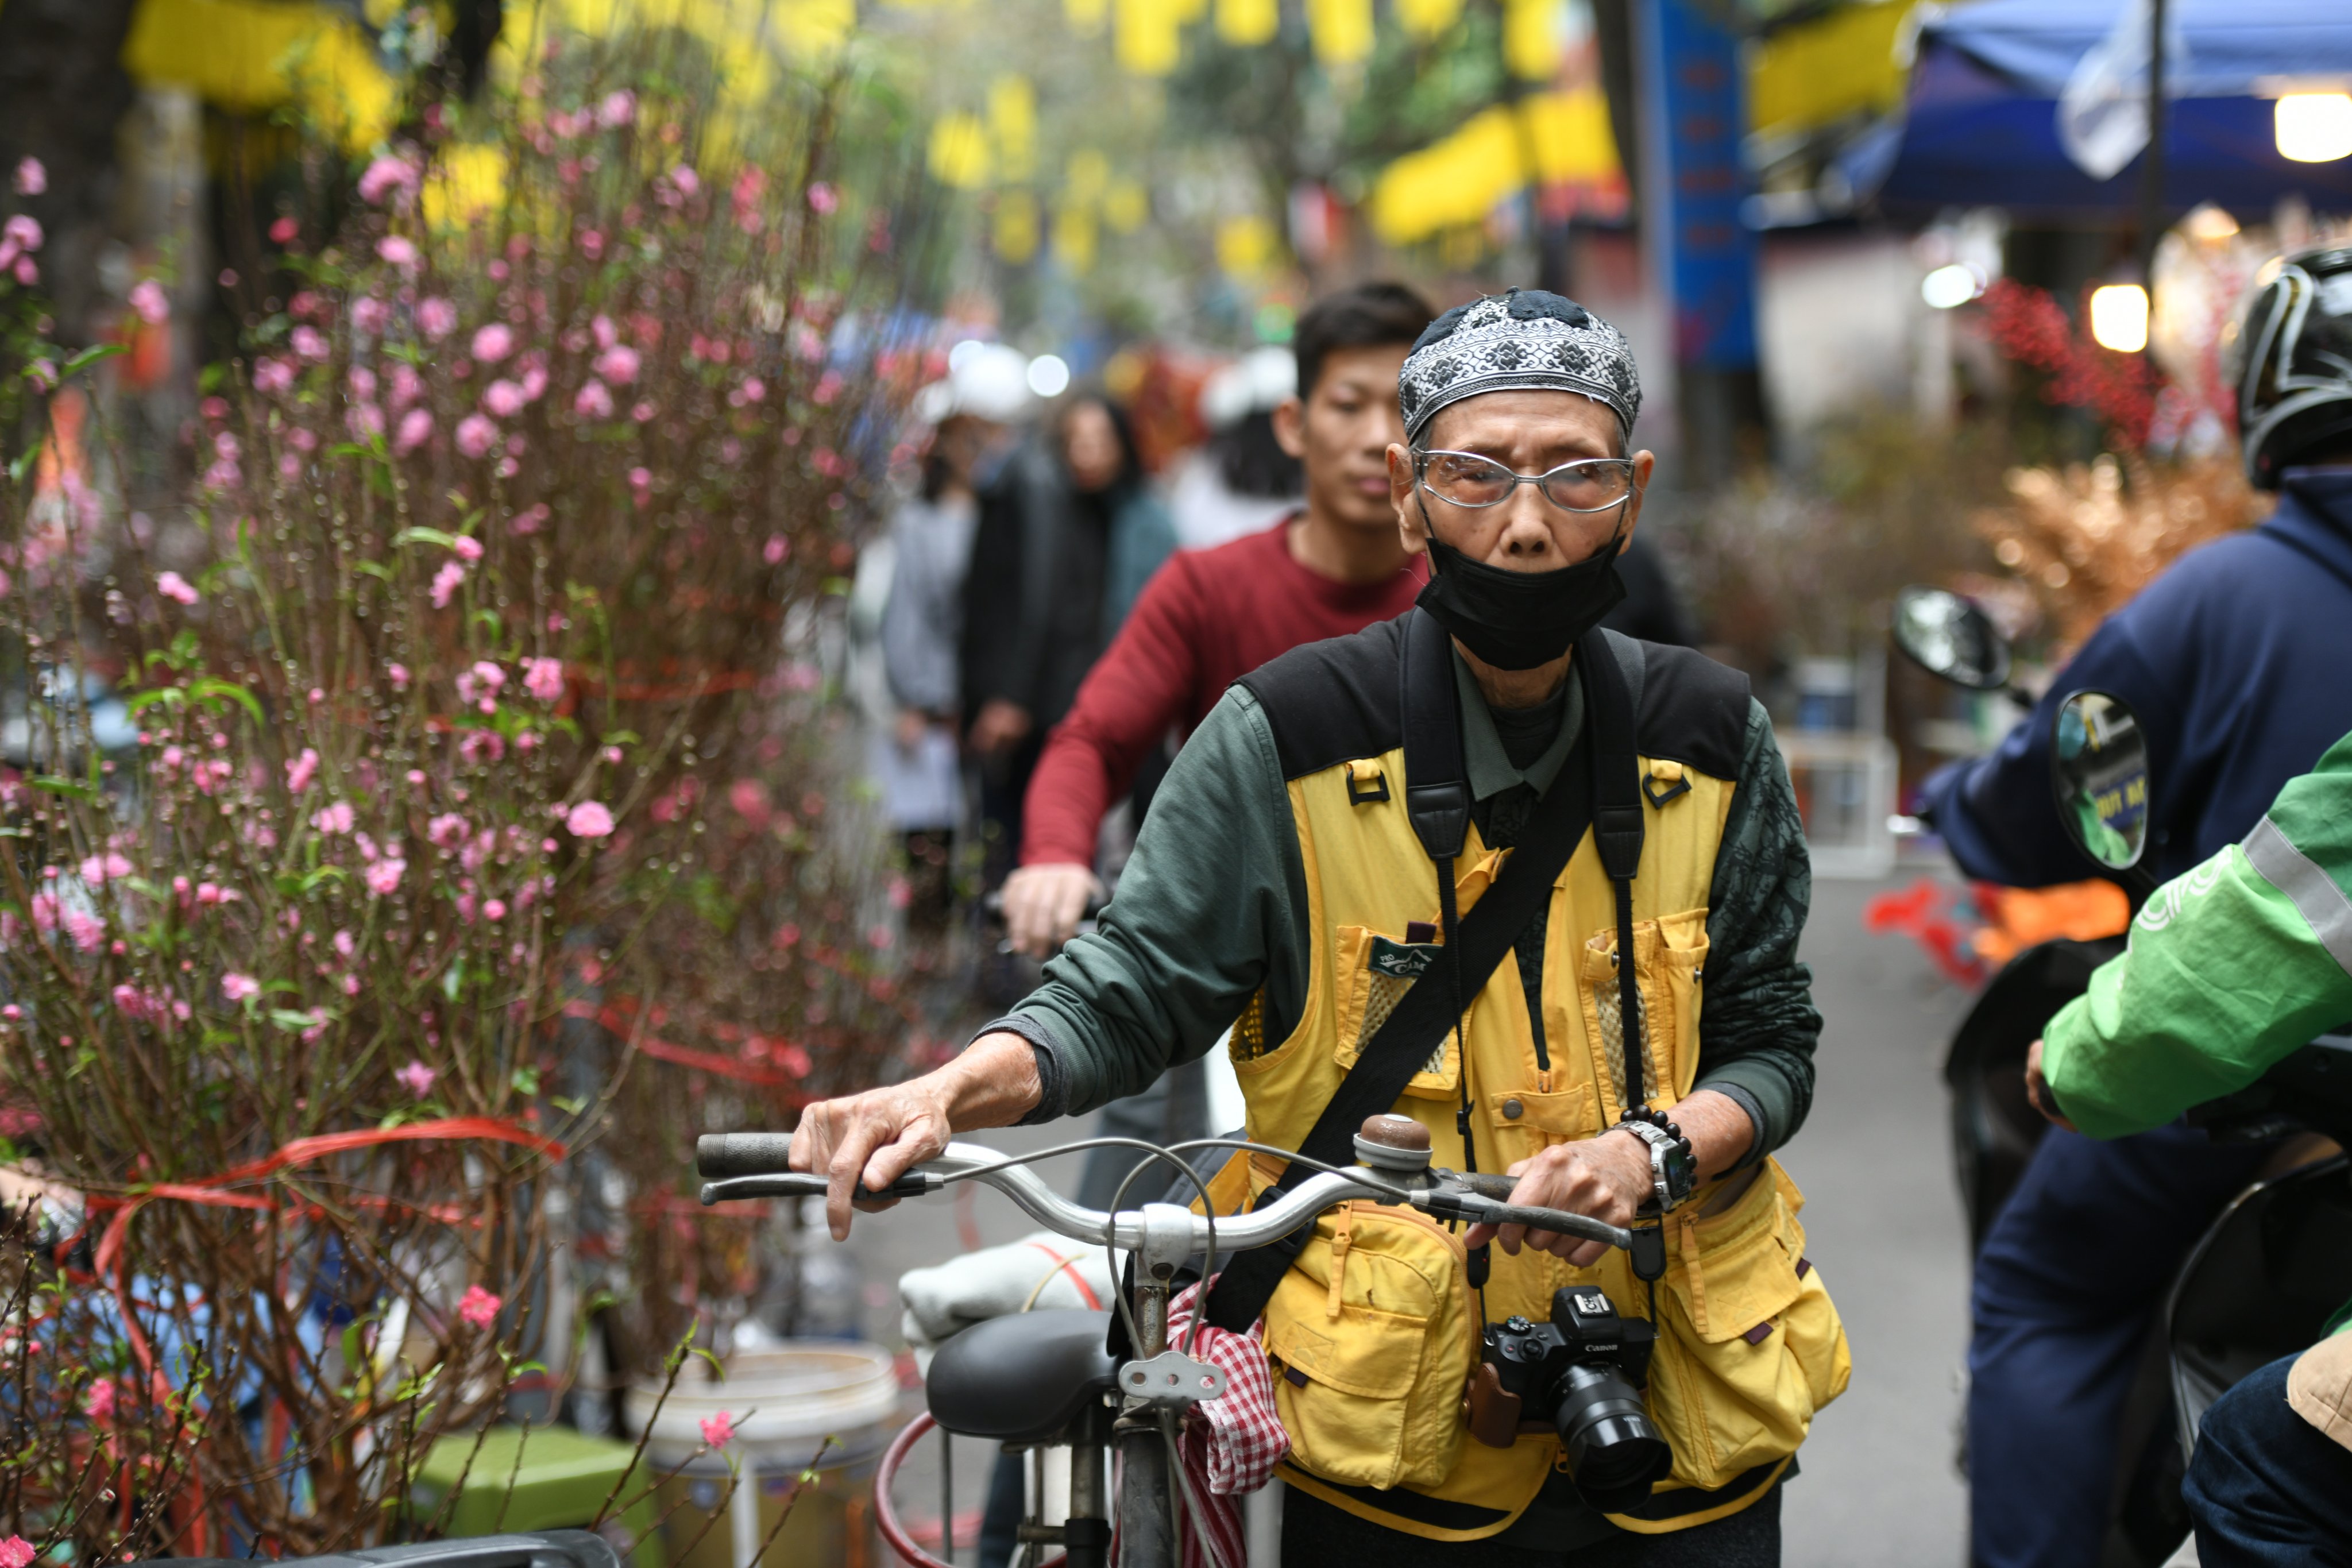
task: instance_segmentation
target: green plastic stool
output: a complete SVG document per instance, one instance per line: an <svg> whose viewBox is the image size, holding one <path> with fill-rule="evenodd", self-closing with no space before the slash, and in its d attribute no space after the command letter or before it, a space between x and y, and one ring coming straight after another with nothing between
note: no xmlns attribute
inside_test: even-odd
<svg viewBox="0 0 2352 1568"><path fill-rule="evenodd" d="M478 1452L476 1432L448 1433L439 1439L418 1469L413 1484L413 1505L419 1519L431 1519L463 1470L464 1483L441 1528L448 1538L589 1526L630 1461L633 1446L556 1425L529 1428L500 1425L481 1435ZM663 1556L653 1531L657 1517L651 1495L615 1516L637 1543L631 1559L637 1568L663 1568ZM653 1477L642 1465L620 1495L622 1502L647 1488Z"/></svg>

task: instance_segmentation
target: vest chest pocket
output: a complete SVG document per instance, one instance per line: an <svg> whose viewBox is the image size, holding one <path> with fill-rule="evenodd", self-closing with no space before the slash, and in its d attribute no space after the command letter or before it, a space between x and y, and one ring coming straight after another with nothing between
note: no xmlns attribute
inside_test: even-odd
<svg viewBox="0 0 2352 1568"><path fill-rule="evenodd" d="M1648 1102L1670 1105L1687 1092L1696 1074L1703 970L1708 949L1705 908L1633 924L1636 982L1646 1025L1643 1029L1644 1089ZM1591 934L1581 950L1577 994L1601 1095L1602 1125L1614 1125L1625 1109L1624 1051L1617 965L1617 933L1613 925Z"/></svg>
<svg viewBox="0 0 2352 1568"><path fill-rule="evenodd" d="M1769 1162L1743 1194L1722 1214L1701 1218L1688 1206L1667 1217L1668 1272L1657 1298L1660 1336L1652 1369L1648 1401L1675 1453L1675 1479L1695 1488L1717 1489L1748 1468L1782 1458L1801 1446L1815 1412L1844 1390L1851 1360L1840 1321L1818 1270L1803 1257L1804 1235L1794 1213L1802 1197L1775 1162Z"/></svg>
<svg viewBox="0 0 2352 1568"><path fill-rule="evenodd" d="M1459 1399L1475 1358L1475 1338L1458 1243L1436 1225L1374 1205L1354 1203L1319 1220L1314 1236L1279 1283L1265 1314L1266 1355L1273 1365L1277 1414L1292 1441L1291 1462L1336 1483L1380 1487L1435 1485L1452 1468L1462 1440Z"/></svg>
<svg viewBox="0 0 2352 1568"><path fill-rule="evenodd" d="M1343 925L1335 930L1334 954L1337 1016L1335 1062L1343 1071L1352 1068L1364 1048L1412 986L1423 982L1446 985L1442 945L1435 942L1400 941L1366 927ZM1449 1029L1403 1091L1419 1098L1451 1099L1460 1074L1455 1034ZM1470 1008L1465 1007L1465 1029Z"/></svg>

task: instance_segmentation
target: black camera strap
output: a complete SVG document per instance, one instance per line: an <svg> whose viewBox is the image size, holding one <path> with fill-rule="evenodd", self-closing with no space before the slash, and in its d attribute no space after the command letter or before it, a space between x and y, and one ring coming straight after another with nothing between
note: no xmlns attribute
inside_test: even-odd
<svg viewBox="0 0 2352 1568"><path fill-rule="evenodd" d="M1531 921L1547 906L1555 884L1589 826L1594 826L1605 866L1618 880L1619 950L1631 954L1631 879L1639 860L1643 830L1633 745L1633 705L1623 670L1606 634L1595 629L1580 639L1572 667L1585 684L1587 729L1523 832L1500 875L1465 918L1456 918L1454 868L1465 842L1472 800L1464 764L1450 638L1433 619L1417 608L1404 617L1400 673L1406 806L1412 829L1436 868L1447 984L1411 986L1369 1041L1300 1145L1299 1153L1333 1165L1354 1163L1353 1138L1366 1118L1389 1111L1448 1031L1461 1040L1465 1003L1480 990ZM1223 1271L1207 1307L1207 1321L1240 1332L1258 1317L1313 1228L1311 1223L1280 1241L1236 1255ZM1257 1201L1269 1204L1300 1184L1313 1171L1295 1161ZM1456 1047L1465 1095L1465 1162L1475 1168L1466 1136L1467 1053ZM1639 1075L1640 1047L1629 1028L1629 1070ZM1620 965L1631 991L1631 964Z"/></svg>

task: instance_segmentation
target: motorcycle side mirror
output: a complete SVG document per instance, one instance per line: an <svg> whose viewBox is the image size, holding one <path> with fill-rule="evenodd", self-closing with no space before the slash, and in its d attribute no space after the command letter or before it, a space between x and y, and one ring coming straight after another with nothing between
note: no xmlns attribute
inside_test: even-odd
<svg viewBox="0 0 2352 1568"><path fill-rule="evenodd" d="M2085 689L2066 696L2053 715L2053 779L2059 816L2068 836L2091 860L2117 877L2140 898L2154 890L2155 879L2141 864L2146 847L2150 797L2146 738L2136 714L2125 700L2104 691Z"/></svg>
<svg viewBox="0 0 2352 1568"><path fill-rule="evenodd" d="M2007 641L1982 609L1958 595L1941 589L1914 586L1900 591L1895 603L1891 635L1903 654L1934 675L1972 690L2007 690L2011 658Z"/></svg>

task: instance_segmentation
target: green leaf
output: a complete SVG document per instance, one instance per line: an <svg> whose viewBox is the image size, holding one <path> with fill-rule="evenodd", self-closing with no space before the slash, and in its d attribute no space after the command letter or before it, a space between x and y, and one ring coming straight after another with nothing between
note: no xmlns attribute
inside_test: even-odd
<svg viewBox="0 0 2352 1568"><path fill-rule="evenodd" d="M464 964L462 959L452 963L442 978L442 989L446 998L452 1002L457 1000L460 993L464 979Z"/></svg>
<svg viewBox="0 0 2352 1568"><path fill-rule="evenodd" d="M516 1068L510 1076L510 1083L519 1093L528 1096L534 1096L539 1092L540 1074L535 1067L521 1067Z"/></svg>
<svg viewBox="0 0 2352 1568"><path fill-rule="evenodd" d="M269 1019L276 1026L287 1032L299 1034L325 1021L312 1016L310 1013L273 1007L268 1013Z"/></svg>
<svg viewBox="0 0 2352 1568"><path fill-rule="evenodd" d="M127 346L117 344L93 345L79 352L68 360L61 369L61 378L69 378L77 373L106 359L127 353Z"/></svg>
<svg viewBox="0 0 2352 1568"><path fill-rule="evenodd" d="M49 793L85 802L96 801L100 792L94 785L86 782L58 776L37 776L30 781L33 787Z"/></svg>
<svg viewBox="0 0 2352 1568"><path fill-rule="evenodd" d="M201 393L208 395L217 392L226 380L227 368L224 363L216 361L206 364L200 371L198 380L198 389Z"/></svg>
<svg viewBox="0 0 2352 1568"><path fill-rule="evenodd" d="M42 448L38 444L20 455L10 462L7 471L12 483L21 483L38 458Z"/></svg>
<svg viewBox="0 0 2352 1568"><path fill-rule="evenodd" d="M184 702L187 692L179 687L159 687L137 693L127 700L125 705L128 712L135 716L158 702L175 704ZM151 661L166 656L158 651L148 656Z"/></svg>
<svg viewBox="0 0 2352 1568"><path fill-rule="evenodd" d="M586 1103L584 1100L575 1097L559 1095L551 1097L551 1104L565 1116L576 1116Z"/></svg>
<svg viewBox="0 0 2352 1568"><path fill-rule="evenodd" d="M395 535L392 542L396 546L415 542L430 543L445 548L455 548L456 536L442 531L421 527L410 527Z"/></svg>
<svg viewBox="0 0 2352 1568"><path fill-rule="evenodd" d="M263 710L257 699L242 685L216 678L205 678L193 682L189 689L195 698L205 700L218 699L231 700L242 706L257 726L264 725L266 721Z"/></svg>
<svg viewBox="0 0 2352 1568"><path fill-rule="evenodd" d="M387 583L394 581L394 575L391 569L379 563L369 561L355 562L355 570L376 577Z"/></svg>

